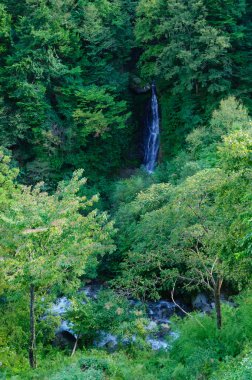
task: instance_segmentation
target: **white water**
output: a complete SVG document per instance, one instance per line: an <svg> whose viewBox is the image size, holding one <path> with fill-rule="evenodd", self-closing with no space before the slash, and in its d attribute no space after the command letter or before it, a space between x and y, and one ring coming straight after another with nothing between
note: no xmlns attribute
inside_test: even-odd
<svg viewBox="0 0 252 380"><path fill-rule="evenodd" d="M145 168L148 173L153 173L158 158L159 146L159 136L160 132L159 127L159 111L155 85L153 83L152 88L152 94L150 108L148 111L147 120L147 128L145 140L144 145L144 164Z"/></svg>
<svg viewBox="0 0 252 380"><path fill-rule="evenodd" d="M149 323L146 327L147 335L146 340L153 350L166 350L170 348L166 338L169 336L174 338L169 341L176 339L177 337L175 332L171 330L171 325L170 318L175 312L175 305L171 302L164 300L146 303L147 309L147 315L149 319ZM65 314L71 307L71 302L66 297L62 297L57 299L56 303L51 306L50 311L53 315L57 315L61 317L61 323L56 333L62 333L67 332L76 338L76 336L72 328L73 327L71 323L65 319ZM104 347L108 347L113 350L118 346L119 342L126 344L136 341L136 337L126 338L120 341L119 337L108 332L104 331L100 331L98 337L94 343L95 346L100 348ZM82 292L89 298L95 300L101 288L99 285L89 285L79 290ZM131 300L132 309L140 303L138 301Z"/></svg>

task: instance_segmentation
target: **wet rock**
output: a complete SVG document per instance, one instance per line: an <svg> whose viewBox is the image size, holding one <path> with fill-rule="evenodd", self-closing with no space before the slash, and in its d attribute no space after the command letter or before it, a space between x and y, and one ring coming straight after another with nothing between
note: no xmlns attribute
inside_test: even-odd
<svg viewBox="0 0 252 380"><path fill-rule="evenodd" d="M79 292L83 292L88 298L96 300L98 295L98 294L102 288L100 284L92 284L88 285L84 286L86 287L81 288Z"/></svg>
<svg viewBox="0 0 252 380"><path fill-rule="evenodd" d="M139 77L135 76L132 76L130 82L130 89L137 94L143 94L149 92L151 89L151 85L149 84L144 85Z"/></svg>
<svg viewBox="0 0 252 380"><path fill-rule="evenodd" d="M171 336L173 341L174 341L179 338L179 333L175 331L171 331L170 333L170 337Z"/></svg>
<svg viewBox="0 0 252 380"><path fill-rule="evenodd" d="M168 334L171 328L169 324L167 323L164 323L160 324L160 332L163 334Z"/></svg>
<svg viewBox="0 0 252 380"><path fill-rule="evenodd" d="M150 321L149 325L146 327L146 330L149 331L153 331L157 330L158 326L156 322L154 321Z"/></svg>
<svg viewBox="0 0 252 380"><path fill-rule="evenodd" d="M205 294L201 293L200 293L193 299L192 304L193 308L201 311L207 313L211 312L213 308L212 304L210 302Z"/></svg>
<svg viewBox="0 0 252 380"><path fill-rule="evenodd" d="M170 336L170 338L176 339L175 333L171 331L170 322L170 317L177 311L174 303L164 300L153 302L149 302L145 304L138 300L129 300L132 311L133 312L140 316L142 315L142 310L137 310L141 307L146 306L147 314L149 318L149 322L146 328L146 333L147 335L146 342L149 343L153 350L169 349L169 345L166 341L166 337ZM61 347L71 346L75 342L76 336L73 331L71 323L66 320L65 313L71 308L71 302L65 297L61 297L51 306L50 313L61 317L61 324L56 333L56 340ZM120 337L105 331L100 331L94 343L95 347L107 349L108 351L113 352L121 345L126 345L131 344L137 340L136 336L128 338L129 337ZM89 284L79 290L79 293L83 293L83 303L87 297L96 301L99 292L101 289L101 284Z"/></svg>
<svg viewBox="0 0 252 380"><path fill-rule="evenodd" d="M162 300L155 302L150 302L147 304L148 308L148 313L149 317L159 323L168 323L169 319L175 312L175 307L174 303L168 301Z"/></svg>
<svg viewBox="0 0 252 380"><path fill-rule="evenodd" d="M235 302L231 301L229 301L224 299L222 300L221 301L221 302L227 305L232 308L238 307L237 306L237 304Z"/></svg>
<svg viewBox="0 0 252 380"><path fill-rule="evenodd" d="M105 348L109 350L110 351L114 351L117 349L118 345L118 337L109 333L104 332L106 331L101 331L99 335L99 336L94 343L95 346L99 348Z"/></svg>
<svg viewBox="0 0 252 380"><path fill-rule="evenodd" d="M168 343L166 341L159 339L157 339L149 337L145 340L151 345L152 350L153 350L157 351L162 349L163 350L167 350L169 347Z"/></svg>
<svg viewBox="0 0 252 380"><path fill-rule="evenodd" d="M57 330L56 329L56 334L61 335L67 332L66 336L71 335L75 340L76 336L72 329L73 325L68 321L64 319L64 314L69 310L71 306L71 302L65 297L60 297L62 298L57 299L56 303L51 306L50 310L49 310L52 315L59 316L61 317L61 323Z"/></svg>
<svg viewBox="0 0 252 380"><path fill-rule="evenodd" d="M50 311L53 315L60 315L64 314L68 309L69 311L70 305L71 307L71 303L66 297L62 297L57 299L56 303L51 306Z"/></svg>
<svg viewBox="0 0 252 380"><path fill-rule="evenodd" d="M76 340L74 336L66 331L58 331L56 334L52 344L56 347L60 347L61 349L65 349L67 348L71 350L72 350Z"/></svg>

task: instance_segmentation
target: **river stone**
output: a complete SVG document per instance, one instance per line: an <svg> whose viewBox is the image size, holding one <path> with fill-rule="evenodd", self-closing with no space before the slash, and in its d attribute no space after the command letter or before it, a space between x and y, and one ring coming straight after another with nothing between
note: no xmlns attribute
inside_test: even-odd
<svg viewBox="0 0 252 380"><path fill-rule="evenodd" d="M160 330L163 334L167 334L170 330L171 328L169 324L167 323L161 323L160 326Z"/></svg>
<svg viewBox="0 0 252 380"><path fill-rule="evenodd" d="M149 331L157 330L157 323L154 321L149 321L151 322L147 325L149 326L146 326L146 330Z"/></svg>
<svg viewBox="0 0 252 380"><path fill-rule="evenodd" d="M212 307L206 295L202 293L200 293L193 299L192 304L193 308L207 313L211 311L212 309Z"/></svg>

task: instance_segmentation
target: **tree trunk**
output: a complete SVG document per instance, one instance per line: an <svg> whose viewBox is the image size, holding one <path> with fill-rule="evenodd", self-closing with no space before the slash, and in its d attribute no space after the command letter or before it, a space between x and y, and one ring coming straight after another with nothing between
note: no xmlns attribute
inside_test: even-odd
<svg viewBox="0 0 252 380"><path fill-rule="evenodd" d="M220 292L223 280L221 279L217 279L214 290L215 306L216 316L217 328L220 329L221 329L222 325L222 318L221 307Z"/></svg>
<svg viewBox="0 0 252 380"><path fill-rule="evenodd" d="M31 285L30 286L30 335L29 354L29 359L30 367L32 368L36 368L36 344L35 325L35 289L33 284Z"/></svg>
<svg viewBox="0 0 252 380"><path fill-rule="evenodd" d="M76 338L76 339L71 355L71 357L74 356L75 353L77 348L79 337L79 333Z"/></svg>

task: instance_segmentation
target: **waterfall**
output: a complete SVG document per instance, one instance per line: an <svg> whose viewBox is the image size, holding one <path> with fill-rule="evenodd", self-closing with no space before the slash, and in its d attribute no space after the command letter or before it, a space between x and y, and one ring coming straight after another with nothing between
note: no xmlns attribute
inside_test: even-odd
<svg viewBox="0 0 252 380"><path fill-rule="evenodd" d="M152 95L150 103L148 108L146 124L146 129L144 143L144 164L145 168L148 173L153 173L158 158L159 146L159 117L158 102L156 92L156 88L154 84L152 86Z"/></svg>

